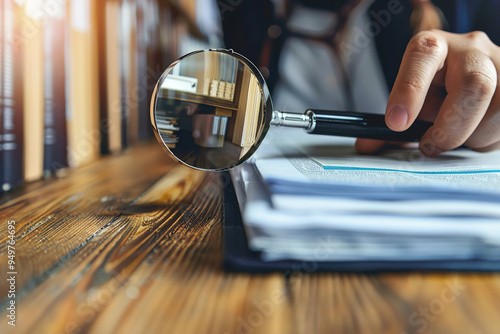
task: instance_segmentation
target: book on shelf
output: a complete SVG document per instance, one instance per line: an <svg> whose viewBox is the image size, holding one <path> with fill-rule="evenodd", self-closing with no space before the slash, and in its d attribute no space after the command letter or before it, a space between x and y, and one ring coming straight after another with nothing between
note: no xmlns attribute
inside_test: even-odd
<svg viewBox="0 0 500 334"><path fill-rule="evenodd" d="M154 35L154 25L158 23L158 15L155 9L156 3L150 0L138 0L136 5L137 12L136 21L137 37L136 41L137 53L137 76L138 88L137 92L138 100L138 140L144 140L152 137L152 128L150 124L149 110L150 106L150 101L156 80L156 75L151 58Z"/></svg>
<svg viewBox="0 0 500 334"><path fill-rule="evenodd" d="M123 0L118 11L118 27L117 31L118 35L119 76L120 80L120 102L121 144L122 149L127 148L127 136L128 112L129 110L127 102L128 96L128 88L127 86L129 74L129 70L128 65L130 57L128 50L129 39L126 35L130 33L130 17L127 15L129 2L127 0Z"/></svg>
<svg viewBox="0 0 500 334"><path fill-rule="evenodd" d="M66 109L66 67L60 65L65 63L65 44L66 32L65 13L66 9L63 1L52 8L52 15L46 18L44 23L43 38L43 43L44 111L44 151L43 170L46 177L68 166L67 159Z"/></svg>
<svg viewBox="0 0 500 334"><path fill-rule="evenodd" d="M122 26L121 30L123 69L123 79L122 86L125 91L125 95L121 97L125 108L121 111L125 113L124 119L125 123L126 142L124 146L133 144L138 140L139 122L139 108L140 88L138 79L137 62L138 51L137 42L137 2L129 0L123 2L122 13Z"/></svg>
<svg viewBox="0 0 500 334"><path fill-rule="evenodd" d="M22 51L23 45L18 38L22 37L20 19L24 14L24 9L15 0L3 0L0 4L0 26L2 39L0 53L0 70L1 74L0 95L0 113L2 122L0 122L2 151L1 150L2 159L0 160L1 168L1 187L2 191L8 191L22 182L23 178L23 90L22 82L23 68L23 58L18 56Z"/></svg>
<svg viewBox="0 0 500 334"><path fill-rule="evenodd" d="M29 182L37 180L41 178L43 173L44 131L44 80L43 76L44 66L43 34L44 28L44 18L40 14L42 7L42 3L34 0L28 0L25 5L25 13L22 24L30 28L23 32L24 62L23 60L24 115L23 119L24 129L24 179Z"/></svg>
<svg viewBox="0 0 500 334"><path fill-rule="evenodd" d="M171 4L152 0L137 0L137 78L140 92L138 105L139 111L138 122L139 140L144 140L152 137L152 131L149 113L151 98L156 82L167 67L177 56L177 50L176 46L177 40L175 36L176 32L173 13Z"/></svg>
<svg viewBox="0 0 500 334"><path fill-rule="evenodd" d="M137 5L135 1L125 0L122 3L119 13L120 17L119 22L120 68L121 107L121 135L123 148L137 141L138 137L139 121L138 117L139 109L139 86L137 66L137 55L138 51L137 44Z"/></svg>
<svg viewBox="0 0 500 334"><path fill-rule="evenodd" d="M67 106L68 162L70 167L81 166L97 159L100 155L99 104L99 79L97 29L97 4L101 1L93 0L70 0L68 8L69 33L68 50L68 92L69 102Z"/></svg>
<svg viewBox="0 0 500 334"><path fill-rule="evenodd" d="M3 5L0 5L0 193L4 192L3 191L2 187L4 183L3 166L4 162L3 147L3 113L4 115L3 108L3 87L4 57L3 52L4 36L3 32L4 30L3 26L4 26L3 22L5 21L4 16L4 10Z"/></svg>
<svg viewBox="0 0 500 334"><path fill-rule="evenodd" d="M245 148L244 153L255 143L258 129L258 117L261 104L261 96L259 93L259 84L256 78L246 69L245 69L242 76L241 89L242 92L248 92L245 94L241 94L238 103L238 112L236 113L236 117L234 131L232 138L233 143L242 147Z"/></svg>
<svg viewBox="0 0 500 334"><path fill-rule="evenodd" d="M119 43L120 3L113 1L104 1L105 23L105 31L100 33L105 36L106 44L105 60L104 62L106 70L106 87L107 95L100 97L106 99L106 112L104 115L106 122L105 123L107 127L106 131L108 145L107 152L112 153L119 153L122 148L122 125L121 96L122 92L120 87L121 83L120 70L120 47Z"/></svg>

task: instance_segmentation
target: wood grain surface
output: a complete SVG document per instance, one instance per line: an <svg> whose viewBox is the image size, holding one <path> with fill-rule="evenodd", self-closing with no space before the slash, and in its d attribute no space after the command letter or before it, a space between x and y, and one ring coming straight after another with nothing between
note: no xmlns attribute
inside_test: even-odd
<svg viewBox="0 0 500 334"><path fill-rule="evenodd" d="M0 198L0 272L0 333L221 333L387 333L392 334L415 333L500 333L500 274L422 274L418 273L369 275L326 273L294 273L286 277L279 273L264 275L227 273L222 270L222 186L219 174L198 172L175 164L164 154L156 143L134 147L122 156L110 157L57 178L29 184L13 193ZM16 328L7 324L8 289L7 277L7 223L10 219L16 221Z"/></svg>

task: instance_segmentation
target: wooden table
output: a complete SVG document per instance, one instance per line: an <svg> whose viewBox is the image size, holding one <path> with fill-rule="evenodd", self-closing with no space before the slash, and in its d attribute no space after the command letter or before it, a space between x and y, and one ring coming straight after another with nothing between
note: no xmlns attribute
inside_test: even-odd
<svg viewBox="0 0 500 334"><path fill-rule="evenodd" d="M106 158L60 177L27 185L13 193L0 198L1 310L0 333L183 333L390 333L500 333L500 274L423 274L419 273L367 275L330 273L294 274L286 278L281 274L259 275L228 273L221 270L223 257L221 215L222 188L219 175L194 171L173 163L156 143L133 147L124 155ZM10 220L15 220L16 328L9 326L6 309L9 305L7 277L7 225Z"/></svg>

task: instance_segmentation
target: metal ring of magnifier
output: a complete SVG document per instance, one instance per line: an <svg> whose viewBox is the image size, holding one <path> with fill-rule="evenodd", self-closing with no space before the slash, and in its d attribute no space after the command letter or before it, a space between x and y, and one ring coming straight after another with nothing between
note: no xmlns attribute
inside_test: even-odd
<svg viewBox="0 0 500 334"><path fill-rule="evenodd" d="M265 81L261 73L253 63L245 57L231 50L219 49L211 49L207 50L198 50L185 55L174 62L166 69L157 82L152 95L150 110L151 123L153 127L155 136L158 141L166 152L175 158L179 163L198 170L207 171L224 171L229 170L243 163L250 158L260 145L265 137L270 127L273 114L273 106L269 90ZM260 87L264 106L263 115L263 121L261 129L256 141L248 152L235 163L231 166L220 168L203 168L191 165L180 159L173 153L163 140L159 132L155 115L160 87L164 80L173 70L173 68L183 60L197 54L206 52L217 52L229 55L235 58L250 69L251 73L255 75Z"/></svg>

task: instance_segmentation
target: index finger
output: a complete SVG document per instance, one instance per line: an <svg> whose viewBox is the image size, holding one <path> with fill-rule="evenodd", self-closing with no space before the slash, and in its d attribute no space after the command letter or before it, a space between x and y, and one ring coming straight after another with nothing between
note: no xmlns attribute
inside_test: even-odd
<svg viewBox="0 0 500 334"><path fill-rule="evenodd" d="M421 110L431 84L437 72L443 68L448 52L448 46L444 37L432 31L423 31L414 36L408 45L403 58L397 77L390 95L386 111L386 123L393 131L404 131L414 122Z"/></svg>

